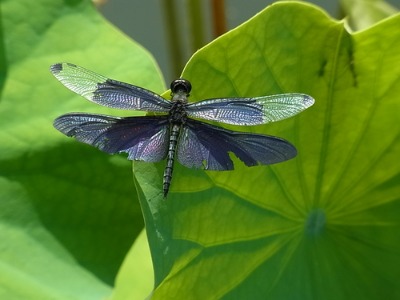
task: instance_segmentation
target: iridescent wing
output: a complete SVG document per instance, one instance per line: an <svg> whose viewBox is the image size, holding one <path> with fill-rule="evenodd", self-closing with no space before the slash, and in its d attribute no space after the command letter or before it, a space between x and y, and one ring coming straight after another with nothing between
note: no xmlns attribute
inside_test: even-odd
<svg viewBox="0 0 400 300"><path fill-rule="evenodd" d="M54 127L67 136L74 137L79 141L94 146L107 153L112 154L122 152L128 153L128 159L133 160L140 160L148 162L156 162L162 160L166 157L168 145L168 121L166 116L151 117L153 116L119 118L103 115L99 115L79 113L72 113L59 116L54 122Z"/></svg>
<svg viewBox="0 0 400 300"><path fill-rule="evenodd" d="M188 119L182 130L178 143L177 158L180 163L190 168L202 168L210 170L230 170L234 169L233 163L229 156L229 152L233 153L248 166L265 165L283 162L296 156L297 152L294 146L282 139L276 137L257 134L237 132L232 131L191 119Z"/></svg>
<svg viewBox="0 0 400 300"><path fill-rule="evenodd" d="M166 100L160 96L146 89L125 83L110 79L86 69L70 63L58 63L51 66L50 70L55 77L65 86L76 93L95 103L105 106L119 109L138 110L143 110L155 112L168 112L172 102Z"/></svg>
<svg viewBox="0 0 400 300"><path fill-rule="evenodd" d="M293 116L306 109L314 104L314 99L307 94L289 93L287 94L282 94L259 97L247 98L230 98L210 99L188 104L186 108L188 116L210 120L236 125L255 125L278 121Z"/></svg>

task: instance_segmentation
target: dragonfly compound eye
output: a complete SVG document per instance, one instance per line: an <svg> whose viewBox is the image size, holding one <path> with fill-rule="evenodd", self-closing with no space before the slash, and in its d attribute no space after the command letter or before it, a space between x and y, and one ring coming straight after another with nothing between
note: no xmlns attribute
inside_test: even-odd
<svg viewBox="0 0 400 300"><path fill-rule="evenodd" d="M173 93L177 93L178 91L182 91L186 93L187 94L189 94L191 90L191 83L188 81L184 79L180 78L181 79L177 79L172 82L170 87L172 92Z"/></svg>

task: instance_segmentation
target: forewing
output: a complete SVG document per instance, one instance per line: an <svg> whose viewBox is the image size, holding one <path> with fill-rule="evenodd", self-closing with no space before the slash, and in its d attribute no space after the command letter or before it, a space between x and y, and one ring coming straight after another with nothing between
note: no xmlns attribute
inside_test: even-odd
<svg viewBox="0 0 400 300"><path fill-rule="evenodd" d="M65 86L76 93L91 101L104 106L121 109L138 110L143 110L155 112L168 112L172 102L166 100L160 96L146 89L125 83L114 80L108 78L86 69L70 63L59 63L51 66L50 70L55 77Z"/></svg>
<svg viewBox="0 0 400 300"><path fill-rule="evenodd" d="M194 103L187 104L187 112L188 116L210 120L236 125L255 125L278 121L295 115L313 105L315 101L311 96L304 94L291 93L287 94L282 94L259 97L247 98L230 98L210 99Z"/></svg>
<svg viewBox="0 0 400 300"><path fill-rule="evenodd" d="M229 156L229 152L233 153L248 166L263 165L267 165L282 162L295 157L297 153L296 148L288 142L280 138L258 134L235 132L194 120L188 120L182 130L179 140L177 156L179 162L187 167L196 168L202 168L212 170L231 170L234 168L233 163Z"/></svg>
<svg viewBox="0 0 400 300"><path fill-rule="evenodd" d="M120 118L103 115L99 115L78 113L73 113L59 116L54 122L54 127L61 132L70 137L74 137L79 141L94 146L107 153L112 154L122 152L128 153L128 159L133 160L140 160L148 162L156 162L165 158L167 152L168 138L168 120L165 116L153 117L149 116Z"/></svg>

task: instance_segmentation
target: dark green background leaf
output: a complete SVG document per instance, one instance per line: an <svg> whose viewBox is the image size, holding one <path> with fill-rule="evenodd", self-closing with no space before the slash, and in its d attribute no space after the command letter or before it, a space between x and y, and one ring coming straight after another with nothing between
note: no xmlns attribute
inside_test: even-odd
<svg viewBox="0 0 400 300"><path fill-rule="evenodd" d="M236 159L236 170L231 172L204 172L177 167L169 198L163 202L158 187L149 184L148 177L160 176L160 168L151 171L145 164L135 164L135 176L143 192L141 198L155 270L156 287L152 299L376 299L380 297L395 299L400 297L400 289L397 283L400 274L399 199L400 192L398 155L399 151L400 71L400 15L395 16L365 31L353 34L346 32L343 22L334 21L314 6L298 3L276 3L246 23L200 50L188 63L182 75L193 84L192 100L231 96L255 96L288 92L303 92L311 95L317 100L315 105L295 118L255 128L235 129L276 135L287 139L295 144L299 152L297 159L268 167L247 168Z"/></svg>
<svg viewBox="0 0 400 300"><path fill-rule="evenodd" d="M1 266L0 273L1 299L100 299L109 295L117 272L125 255L143 227L143 220L132 180L131 165L124 157L110 156L62 135L53 128L52 123L55 117L71 111L86 111L106 113L117 113L91 103L67 90L49 72L49 65L62 61L72 62L106 75L147 87L158 92L164 91L162 80L154 61L144 49L131 41L107 23L92 6L91 1L36 1L1 1L4 53L0 56L6 61L8 73L1 95L0 111L0 235L2 242L0 253Z"/></svg>

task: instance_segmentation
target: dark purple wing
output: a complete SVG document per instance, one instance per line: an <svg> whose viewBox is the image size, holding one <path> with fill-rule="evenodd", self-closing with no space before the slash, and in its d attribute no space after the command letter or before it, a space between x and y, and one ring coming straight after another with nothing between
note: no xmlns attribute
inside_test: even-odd
<svg viewBox="0 0 400 300"><path fill-rule="evenodd" d="M257 134L236 132L228 130L215 126L191 119L189 119L183 128L180 136L178 145L177 158L180 163L188 167L195 168L202 168L210 170L230 170L234 169L233 163L229 156L229 152L233 153L248 166L265 165L283 162L296 156L297 152L294 146L285 140L276 137Z"/></svg>
<svg viewBox="0 0 400 300"><path fill-rule="evenodd" d="M61 132L68 136L74 137L79 141L96 147L105 152L112 154L122 152L128 153L128 159L133 160L140 160L148 162L156 162L164 159L167 153L168 137L168 121L166 116L161 116L155 117L151 116L122 118L103 115L99 115L79 113L72 113L59 116L54 122L54 127Z"/></svg>
<svg viewBox="0 0 400 300"><path fill-rule="evenodd" d="M168 112L171 106L171 102L166 100L160 96L146 89L129 84L110 79L86 69L70 63L58 63L51 66L50 70L55 77L65 86L76 93L95 103L105 106L119 109L138 110L143 110L155 112Z"/></svg>

